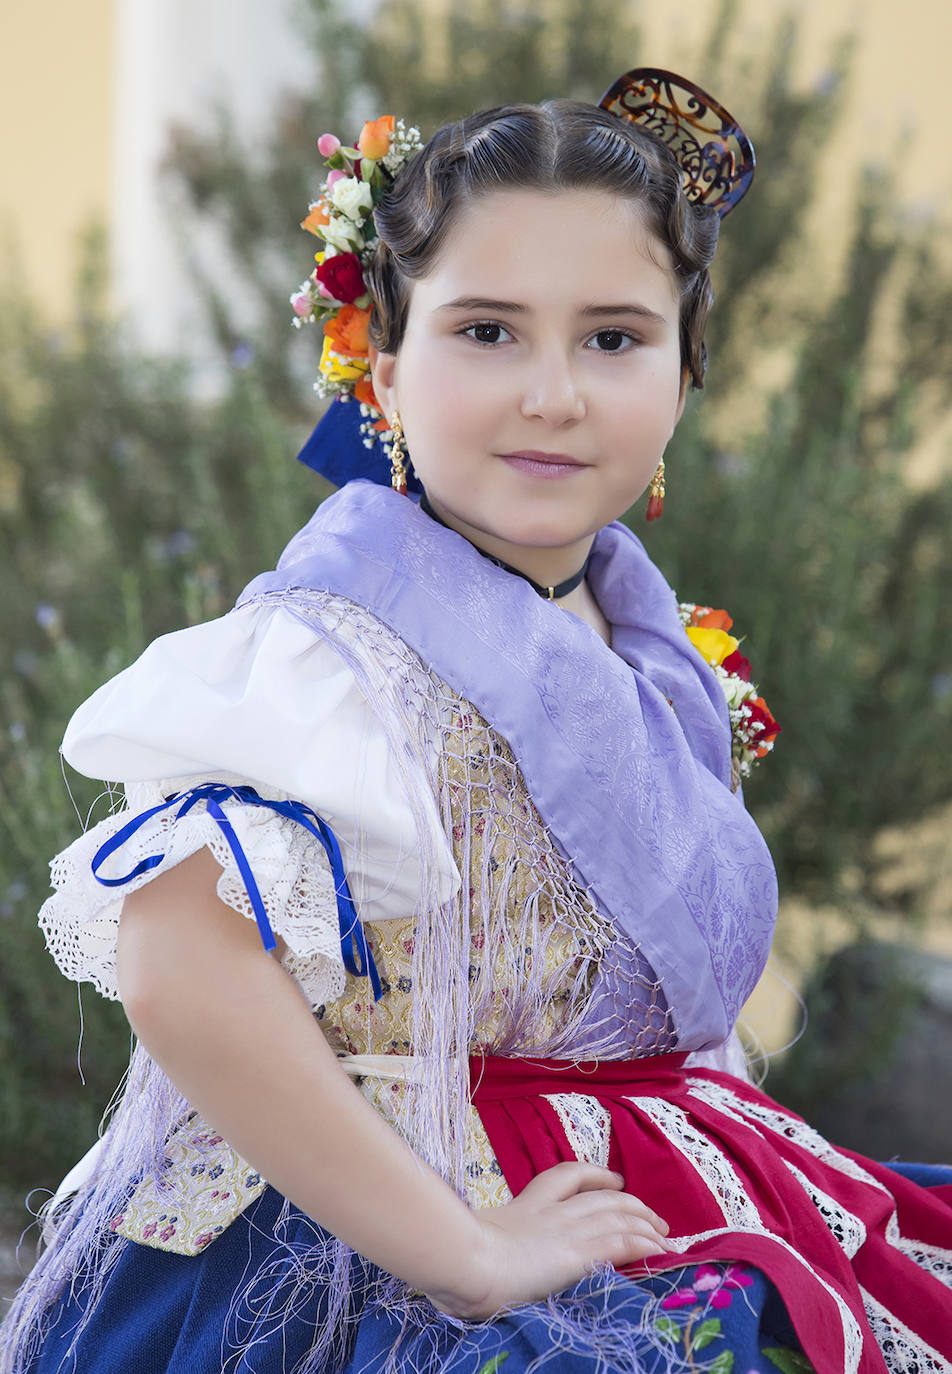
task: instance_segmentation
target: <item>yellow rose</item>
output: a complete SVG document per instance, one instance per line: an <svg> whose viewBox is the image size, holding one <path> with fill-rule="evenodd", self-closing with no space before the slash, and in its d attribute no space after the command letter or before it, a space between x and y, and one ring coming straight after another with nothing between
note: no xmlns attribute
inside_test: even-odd
<svg viewBox="0 0 952 1374"><path fill-rule="evenodd" d="M348 360L335 351L334 340L325 335L319 370L334 383L355 382L361 379L369 369L368 360L354 359Z"/></svg>
<svg viewBox="0 0 952 1374"><path fill-rule="evenodd" d="M694 626L688 626L685 633L707 662L718 665L739 647L739 641L724 630Z"/></svg>

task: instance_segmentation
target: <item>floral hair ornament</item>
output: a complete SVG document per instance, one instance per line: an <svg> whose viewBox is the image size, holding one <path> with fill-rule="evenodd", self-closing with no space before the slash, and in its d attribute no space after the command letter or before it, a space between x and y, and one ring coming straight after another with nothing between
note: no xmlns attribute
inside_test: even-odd
<svg viewBox="0 0 952 1374"><path fill-rule="evenodd" d="M749 775L753 766L770 752L781 729L751 678L751 664L740 651L740 640L728 632L733 628L733 621L726 611L692 603L678 603L679 617L692 644L714 671L726 699L732 734L732 774L736 784Z"/></svg>
<svg viewBox="0 0 952 1374"><path fill-rule="evenodd" d="M724 218L748 191L755 172L755 156L752 142L732 115L702 88L669 70L645 67L632 70L619 77L600 99L599 106L620 118L640 125L671 148L682 168L684 193L691 202L706 204Z"/></svg>
<svg viewBox="0 0 952 1374"><path fill-rule="evenodd" d="M323 397L353 398L359 404L362 422L359 426L365 447L372 448L377 438L387 441L391 436L371 384L368 339L371 299L362 273L373 257L378 240L372 212L402 168L423 145L419 130L389 115L365 123L355 146L345 146L334 134L324 133L318 140L318 149L328 171L317 199L311 203L301 227L323 240L323 249L315 254L315 269L290 297L294 327L319 323L323 330L323 344L315 390ZM307 456L310 442L300 456L310 467L318 465Z"/></svg>

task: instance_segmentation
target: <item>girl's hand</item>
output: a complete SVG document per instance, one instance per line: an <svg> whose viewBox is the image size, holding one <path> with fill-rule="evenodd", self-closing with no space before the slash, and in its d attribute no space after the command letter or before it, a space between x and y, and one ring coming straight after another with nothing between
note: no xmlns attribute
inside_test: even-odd
<svg viewBox="0 0 952 1374"><path fill-rule="evenodd" d="M534 1178L517 1198L505 1206L475 1211L481 1226L482 1250L467 1256L452 1291L429 1294L436 1306L454 1315L471 1319L490 1317L503 1306L542 1299L577 1282L600 1261L620 1267L673 1248L667 1240L668 1224L639 1199L623 1191L623 1181L617 1173L592 1165L564 1161Z"/></svg>

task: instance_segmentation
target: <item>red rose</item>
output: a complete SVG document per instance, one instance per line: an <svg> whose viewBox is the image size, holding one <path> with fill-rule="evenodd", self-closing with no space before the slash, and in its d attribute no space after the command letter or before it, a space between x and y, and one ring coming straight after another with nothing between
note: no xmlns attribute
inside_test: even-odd
<svg viewBox="0 0 952 1374"><path fill-rule="evenodd" d="M721 666L729 673L737 676L746 682L750 682L750 664L746 657L741 654L738 649L722 659Z"/></svg>
<svg viewBox="0 0 952 1374"><path fill-rule="evenodd" d="M324 260L316 269L316 278L330 293L333 298L345 304L351 304L366 293L366 289L359 260L355 253L350 252L337 254Z"/></svg>
<svg viewBox="0 0 952 1374"><path fill-rule="evenodd" d="M781 727L773 717L762 697L757 697L745 703L750 712L749 724L758 723L762 724L764 729L753 736L753 746L758 752L767 745L772 742L781 731Z"/></svg>

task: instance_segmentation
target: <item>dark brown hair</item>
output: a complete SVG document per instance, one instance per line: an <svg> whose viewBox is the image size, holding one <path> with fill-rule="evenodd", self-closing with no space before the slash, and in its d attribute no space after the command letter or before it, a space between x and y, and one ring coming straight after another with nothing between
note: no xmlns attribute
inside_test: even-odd
<svg viewBox="0 0 952 1374"><path fill-rule="evenodd" d="M374 260L365 273L374 303L369 335L381 352L398 352L406 325L411 281L427 275L460 209L472 199L498 190L516 188L550 191L591 188L607 191L641 205L647 227L670 252L680 289L680 337L682 362L696 388L702 387L707 358L703 332L714 299L708 271L717 243L719 217L712 208L690 203L683 194L681 169L672 151L652 134L599 108L566 100L551 100L539 105L511 105L484 111L441 127L399 176L374 213L380 243Z"/></svg>

